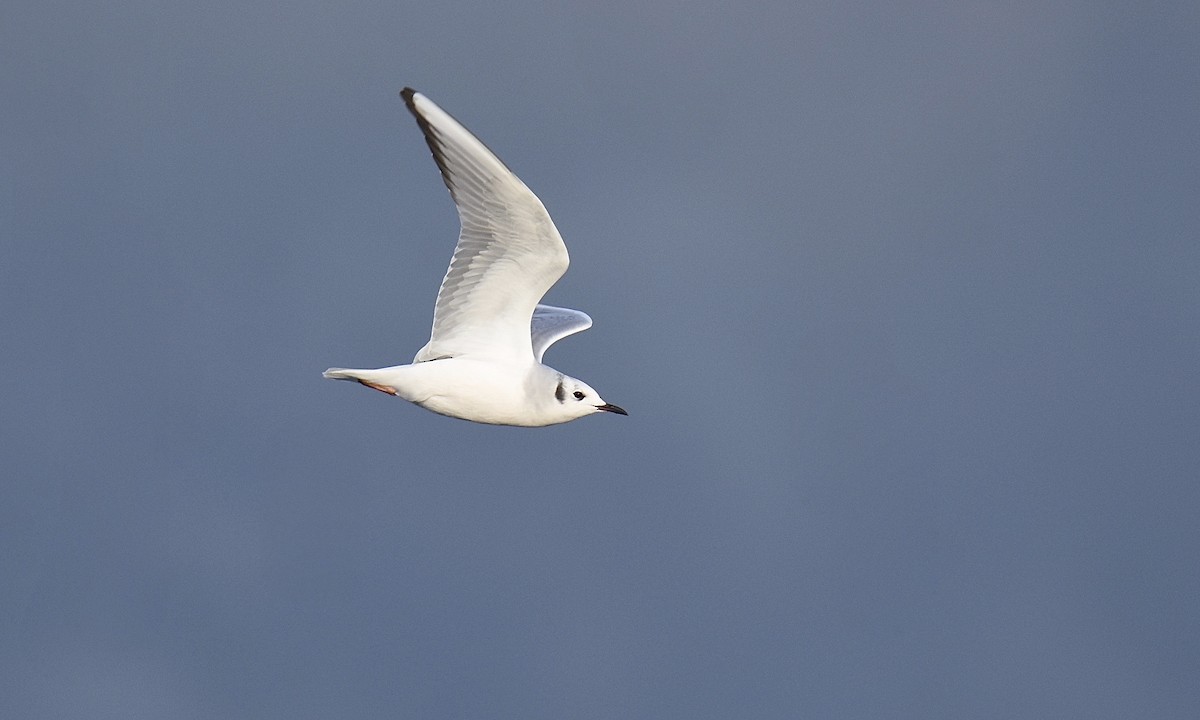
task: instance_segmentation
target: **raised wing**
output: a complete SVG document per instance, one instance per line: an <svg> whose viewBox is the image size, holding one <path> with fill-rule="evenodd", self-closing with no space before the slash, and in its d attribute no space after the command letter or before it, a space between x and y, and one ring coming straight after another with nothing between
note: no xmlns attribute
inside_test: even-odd
<svg viewBox="0 0 1200 720"><path fill-rule="evenodd" d="M458 210L462 227L459 240L437 297L431 339L415 358L417 362L448 356L475 355L521 359L531 356L531 320L536 303L567 269L569 261L566 246L541 202L480 140L426 97L406 87L401 93L410 111L414 114Z"/></svg>
<svg viewBox="0 0 1200 720"><path fill-rule="evenodd" d="M587 314L576 310L538 304L534 311L531 323L532 350L536 361L540 363L547 348L560 339L587 329L592 326L592 320Z"/></svg>

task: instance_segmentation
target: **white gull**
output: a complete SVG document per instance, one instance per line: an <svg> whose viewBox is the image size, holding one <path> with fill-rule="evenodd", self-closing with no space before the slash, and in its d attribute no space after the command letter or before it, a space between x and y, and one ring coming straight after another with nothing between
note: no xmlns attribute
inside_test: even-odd
<svg viewBox="0 0 1200 720"><path fill-rule="evenodd" d="M479 423L524 426L543 426L563 423L600 411L627 415L623 409L605 402L591 386L540 363L547 348L557 340L591 327L591 318L581 311L538 304L542 297L569 267L567 248L541 201L478 138L425 96L406 87L400 94L415 117L457 207L461 223L460 237L436 300L431 338L410 364L374 369L328 368L325 378L350 380L409 401L434 412Z"/></svg>

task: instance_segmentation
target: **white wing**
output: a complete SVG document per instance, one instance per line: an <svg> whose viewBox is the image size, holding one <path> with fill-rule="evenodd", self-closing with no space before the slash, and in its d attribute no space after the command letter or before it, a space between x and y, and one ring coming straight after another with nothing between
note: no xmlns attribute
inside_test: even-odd
<svg viewBox="0 0 1200 720"><path fill-rule="evenodd" d="M406 87L401 93L410 111L414 114L456 204L462 225L459 240L437 297L431 339L416 355L415 362L468 354L516 359L529 358L531 351L531 320L536 303L567 269L569 261L566 246L541 202L480 140L426 97Z"/></svg>
<svg viewBox="0 0 1200 720"><path fill-rule="evenodd" d="M547 348L560 339L587 329L592 326L592 320L587 314L576 310L538 304L535 309L532 317L531 326L532 350L536 361L540 363Z"/></svg>

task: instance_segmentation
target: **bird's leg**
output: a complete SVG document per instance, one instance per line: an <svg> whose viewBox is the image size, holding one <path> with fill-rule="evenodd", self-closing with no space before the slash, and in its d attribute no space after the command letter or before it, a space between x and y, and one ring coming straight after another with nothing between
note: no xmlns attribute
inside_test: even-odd
<svg viewBox="0 0 1200 720"><path fill-rule="evenodd" d="M375 383L361 379L356 379L360 384L387 394L394 396L398 394L395 388L388 386Z"/></svg>

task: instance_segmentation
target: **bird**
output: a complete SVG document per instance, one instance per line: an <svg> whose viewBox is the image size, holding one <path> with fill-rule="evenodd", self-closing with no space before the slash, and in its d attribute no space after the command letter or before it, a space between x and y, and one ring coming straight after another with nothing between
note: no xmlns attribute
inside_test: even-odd
<svg viewBox="0 0 1200 720"><path fill-rule="evenodd" d="M458 241L436 299L430 339L408 364L372 369L328 368L323 377L356 382L442 415L483 424L539 427L560 424L600 412L629 415L623 408L606 402L590 385L541 363L545 352L555 341L590 328L592 318L578 310L540 304L541 299L569 267L567 247L542 202L480 139L426 96L406 86L399 94L417 122L458 211L461 226Z"/></svg>

